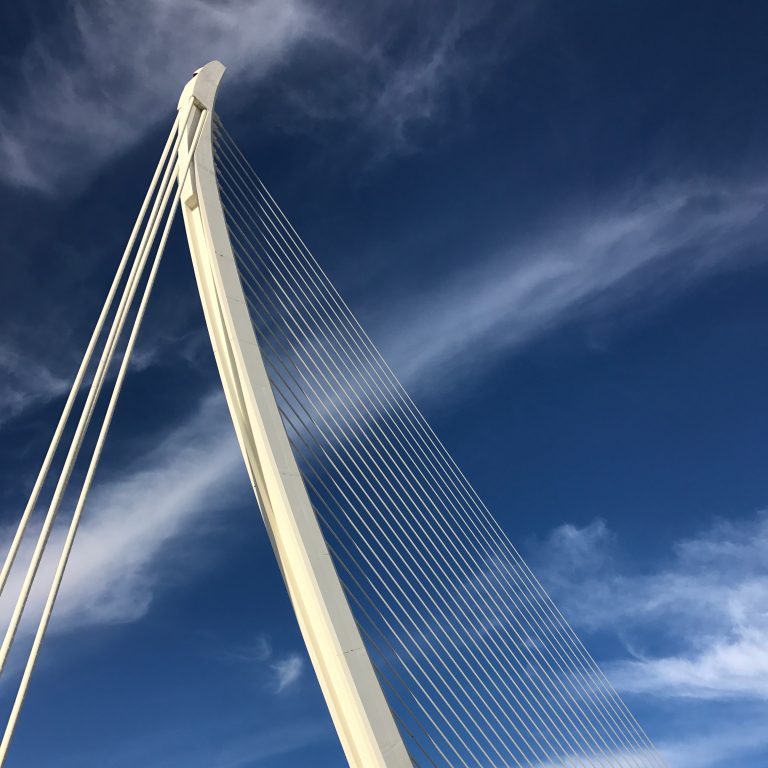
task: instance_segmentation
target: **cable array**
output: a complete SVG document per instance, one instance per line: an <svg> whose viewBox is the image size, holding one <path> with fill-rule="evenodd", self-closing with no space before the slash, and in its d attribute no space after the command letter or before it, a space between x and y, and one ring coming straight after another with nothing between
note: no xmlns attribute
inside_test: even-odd
<svg viewBox="0 0 768 768"><path fill-rule="evenodd" d="M90 454L56 564L39 620L32 634L32 641L0 746L0 767L4 764L44 636L48 627L92 483L95 474L179 203L182 185L188 175L191 159L209 115L190 100L177 115L136 220L30 495L0 572L0 595L7 586L24 538L47 481L59 448L62 439L71 426L73 432L13 608L0 648L0 673L4 672L33 587L40 578L39 568L51 539L51 534L93 421L106 383L114 376L112 387ZM189 127L192 136L188 154L182 162L178 149ZM78 417L74 416L79 396L90 373L91 377ZM122 338L130 320L130 331L124 344ZM94 354L100 346L101 352L94 367Z"/></svg>
<svg viewBox="0 0 768 768"><path fill-rule="evenodd" d="M613 768L664 768L663 759L460 470L219 120L214 116L214 151L218 184L230 238L250 313L284 424L343 587L415 766Z"/></svg>

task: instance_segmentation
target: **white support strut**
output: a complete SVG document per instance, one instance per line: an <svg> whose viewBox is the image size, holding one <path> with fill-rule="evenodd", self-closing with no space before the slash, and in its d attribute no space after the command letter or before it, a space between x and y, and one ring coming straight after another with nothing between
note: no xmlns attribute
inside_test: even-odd
<svg viewBox="0 0 768 768"><path fill-rule="evenodd" d="M243 456L316 674L348 761L353 768L411 768L412 764L355 622L302 479L275 401L246 303L221 204L213 159L212 120L207 120L200 135L189 174L182 190L182 208L195 274L220 376ZM215 60L197 71L181 94L180 107L193 99L198 108L211 114L224 66ZM179 153L183 163L197 126L195 117L184 128Z"/></svg>

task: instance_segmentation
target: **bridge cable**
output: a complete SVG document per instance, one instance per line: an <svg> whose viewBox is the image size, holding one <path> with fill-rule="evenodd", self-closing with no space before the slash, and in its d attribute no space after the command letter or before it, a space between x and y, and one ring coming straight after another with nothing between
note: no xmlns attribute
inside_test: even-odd
<svg viewBox="0 0 768 768"><path fill-rule="evenodd" d="M149 218L119 304L86 402L45 521L4 641L2 660L4 664L49 535L52 523L70 476L117 345L158 232L161 220L165 217L165 223L145 285L97 438L49 591L0 746L0 767L4 763L42 642L50 620L86 502L127 371L180 199L181 187L187 177L198 141L208 115L207 111L196 109L190 99L182 126L175 142ZM189 154L181 169L178 157L179 141L194 110L198 110L199 120L194 133ZM176 191L169 210L168 203L175 184Z"/></svg>
<svg viewBox="0 0 768 768"><path fill-rule="evenodd" d="M519 651L519 645L516 649L516 651L520 652ZM570 717L569 717L570 722L572 723L574 721L570 720ZM562 719L560 719L560 723L562 724ZM572 708L568 707L572 710L570 711L573 712ZM412 488L413 488L412 484L411 487ZM487 603L486 604L487 606ZM566 714L567 716L567 713Z"/></svg>
<svg viewBox="0 0 768 768"><path fill-rule="evenodd" d="M519 649L518 648L518 650L519 650Z"/></svg>
<svg viewBox="0 0 768 768"><path fill-rule="evenodd" d="M382 486L383 490L382 492L387 495L389 502L399 503L403 503L407 504L410 508L414 504L416 500L411 496L403 496L404 491L407 495L407 489L405 489L401 483L397 484L401 487L396 487L396 485L392 483L391 479L387 479L388 481L387 486ZM362 449L366 456L361 455L360 450L356 451L357 460L365 462L366 460L371 458L371 447L369 446L362 445ZM354 418L354 414L350 413L349 409L345 403L345 407L346 413L350 418ZM350 425L345 416L341 414L342 418L344 418L346 422L345 426L349 427ZM415 533L413 525L409 523L410 532ZM441 569L442 576L446 576L445 571ZM308 352L305 347L301 352ZM324 377L327 384L328 382L327 377ZM433 570L433 576L437 576L437 575ZM429 533L424 531L422 527L422 533ZM360 464L357 467L358 471L360 468ZM380 459L382 454L378 453ZM490 691L486 690L486 693L491 693ZM337 380L337 384L338 383L344 384ZM352 457L353 462L356 457ZM459 618L455 615L454 613L454 618ZM376 450L375 445L372 449ZM396 498L393 497L393 493L395 494ZM363 466L363 470L367 467ZM406 535L409 533L404 531ZM448 617L443 616L444 619ZM390 461L392 458L390 456ZM335 422L338 423L338 420ZM381 499L381 496L378 497Z"/></svg>
<svg viewBox="0 0 768 768"><path fill-rule="evenodd" d="M507 542L502 541L502 543L508 551L513 553L513 557L519 558L519 562L523 569L523 575L529 586L533 585L534 591L537 592L539 597L543 597L545 602L545 607L549 608L554 616L558 634L562 639L563 635L560 632L560 628L565 628L566 632L570 633L575 641L576 653L592 667L587 670L586 680L590 687L594 684L590 681L590 677L595 674L598 684L602 684L607 688L609 696L608 700L611 708L614 712L619 711L619 717L628 716L628 720L631 731L635 734L639 734L648 746L652 749L650 742L636 723L631 715L607 682L599 669L591 658L589 658L578 640L567 625L559 612L543 591L541 587L527 568L527 566L518 555L514 552L514 548ZM395 383L400 390L404 400L410 408L423 423L425 430L433 445L437 444L447 459L447 465L449 470L454 477L461 477L470 494L475 496L481 506L480 509L490 520L493 525L499 527L476 496L473 489L468 485L453 461L436 438L429 427L421 415L415 408L405 392L395 380ZM374 357L381 365L382 370L393 380L394 376L388 368L379 354L353 316L349 315L359 338L363 338L368 341L368 345L373 351ZM327 280L315 262L314 265L329 286L331 294L336 296L337 303L348 310L331 284ZM295 231L288 223L289 230L283 227L284 231L288 232L291 238L295 244L296 240L290 233L292 231L295 235ZM256 181L262 188L268 200L273 200L268 193L256 176ZM242 154L235 145L234 150L241 159ZM307 252L308 259L313 260L311 253ZM654 761L658 763L659 759L653 754ZM612 714L610 719L615 721ZM502 531L502 539L505 538ZM280 214L285 218L280 210ZM300 238L296 236L301 243ZM305 250L307 248L302 244ZM615 705L618 704L618 709Z"/></svg>
<svg viewBox="0 0 768 768"><path fill-rule="evenodd" d="M633 733L632 735L636 734L637 733L637 729L631 721L630 722L630 729ZM593 691L595 690L593 686L593 683L588 679L590 678L586 678L586 681L589 687L591 687ZM615 712L615 706L613 700L612 702L609 696L609 702L610 708L614 710ZM612 714L609 711L608 716L609 714L609 719L615 723L615 720ZM558 648L556 647L555 648L557 654L561 659L562 657L562 656ZM235 150L240 158L242 155L236 147L235 146ZM615 732L615 729L612 724L611 726L611 730ZM535 620L537 624L539 623L537 618L534 617L534 621ZM373 350L376 355L378 355L378 353L375 349ZM544 596L547 601L548 599L548 598L545 594ZM404 394L407 399L407 394L406 396L403 390L403 396ZM428 429L428 424L425 423L425 425ZM587 697L587 699L591 698L591 695ZM621 704L621 707L623 707L623 703L619 703ZM539 625L539 629L541 629L541 625ZM613 694L614 698L615 696L615 691ZM421 419L420 414L416 414L420 417ZM544 627L545 631L547 630L546 626L545 628ZM560 643L556 643L556 646L558 645ZM330 286L331 289L334 287ZM268 195L268 191L266 194ZM327 283L327 279L326 277L326 281ZM259 184L261 183L259 182L258 182ZM354 318L351 319L354 320ZM396 384L398 383L396 382L395 382ZM591 663L594 664L594 662ZM398 386L399 388L399 383ZM578 644L578 639L577 642ZM599 674L599 669L598 672ZM588 673L589 675L589 670Z"/></svg>
<svg viewBox="0 0 768 768"><path fill-rule="evenodd" d="M453 617L456 618L458 618L455 613L454 613ZM443 618L449 618L444 616L446 615L444 614L443 614ZM486 692L490 692L487 690L487 686L486 688ZM517 703L519 704L519 699ZM465 600L465 604L466 606L466 602ZM487 662L487 658L486 656L486 660ZM507 702L508 703L509 703L508 699ZM413 501L413 499L410 500ZM529 703L531 702L526 702Z"/></svg>
<svg viewBox="0 0 768 768"><path fill-rule="evenodd" d="M240 157L242 157L242 155L239 151L239 149L238 151L236 147L235 146L235 150ZM268 191L266 194L268 195ZM221 127L220 125L219 127ZM378 354L377 352L376 354ZM222 128L222 130L223 130L223 129ZM260 183L260 182L259 181L259 183ZM265 189L265 191L266 191L266 190ZM331 287L332 289L332 286ZM354 319L354 318L353 317L353 319ZM375 353L375 350L374 351ZM398 386L399 386L399 385L398 384ZM404 394L404 393L403 392L403 394ZM428 428L428 425L427 426ZM599 670L598 671L599 673ZM623 705L622 704L622 706L623 706Z"/></svg>
<svg viewBox="0 0 768 768"><path fill-rule="evenodd" d="M544 723L550 737L556 736L552 729L553 725L559 737L565 737L566 732L568 733L569 743L569 747L578 746L582 747L582 755L593 765L595 764L592 758L596 758L601 764L604 764L602 758L596 755L595 748L598 747L604 748L609 746L602 735L605 733L614 747L618 746L614 738L618 733L616 726L616 719L613 715L617 712L621 715L621 710L614 707L614 713L609 713L609 718L603 722L608 722L610 728L604 728L602 733L597 731L595 725L589 720L590 728L584 729L585 721L581 716L585 711L578 706L578 701L571 691L562 685L560 685L560 692L565 691L569 693L571 701L566 701L566 706L563 708L561 699L556 701L560 711L555 710L551 703L548 704L548 709L544 708L540 701L538 703L541 711L538 713L540 722ZM418 499L418 503L417 507L424 511L428 511L428 505L425 504L424 498L418 498L418 493L426 491L427 485L423 471L419 469L419 478L411 471L410 467L411 461L405 464L401 461L399 465L394 461L392 451L394 447L390 437L396 433L390 430L390 433L381 432L374 434L375 440L372 440L370 434L366 444L361 443L356 437L356 445L352 446L357 458L357 466L355 472L364 467L360 463L367 456L369 461L374 461L376 457L382 458L386 457L387 461L381 463L386 465L393 464L398 466L398 471L402 472L404 469L408 476L404 485L403 481L403 477L397 478L384 476L382 472L376 479L376 495L380 504L384 504L384 498L385 496L390 504L397 503L403 504L407 500L413 503ZM324 372L321 369L321 377L325 383L325 386L321 386L321 382L317 375L312 375L315 382L316 390L320 390L320 394L315 390L313 394L316 400L321 403L323 397L327 398L329 394L329 389L335 390L335 396L338 401L338 392L346 392L350 391L349 385L350 381L346 378L333 354L338 354L338 350L334 353L329 352L326 348L323 348L327 362L323 363ZM482 601L486 610L490 609L489 599L493 598L494 607L499 608L498 597L500 597L496 584L502 584L499 573L493 573L493 579L483 572L482 577L488 583L484 585L484 591L478 589L472 585L477 594L472 596L467 590L467 595L472 597L473 606L470 606L465 597L461 594L462 606L455 600L455 596L451 596L452 605L450 607L455 617L458 617L454 610L459 609L462 615L466 618L470 617L470 610L476 611L481 608L478 602L478 598ZM323 331L319 336L317 332L319 325L314 329L305 326L297 330L292 330L292 339L289 340L292 350L289 354L295 364L297 359L302 361L302 367L306 370L306 362L307 358L311 358L310 351L314 353L316 357L322 360L322 356L318 351L314 342L329 341L328 337ZM271 298L272 306L270 311L273 315L277 308L275 301L280 305L282 314L280 319L285 319L290 316L293 320L301 316L301 310L306 311L306 306L303 301L297 302L298 295L296 292L296 286L299 285L295 280L295 275L292 275L294 282L291 286L293 293L291 297L281 288L280 293L273 290ZM357 416L351 412L348 404L342 400L347 417L334 401L335 415L333 419L326 418L326 426L333 422L339 428L350 430L350 428L355 429L355 421L364 421L372 416L364 400L358 397L354 406ZM547 660L548 671L539 664L539 669L533 670L537 676L536 682L529 674L528 681L533 683L540 694L542 684L547 690L551 690L548 686L555 685L556 681L552 677L553 667ZM391 405L396 404L399 411L398 416L401 425L406 426L413 427L413 421L412 414L402 409L402 403L398 401L397 397L393 397L391 382L388 382L389 386L385 396L389 401L387 404L388 410L395 410ZM274 278L278 265L270 254L269 259L270 263L268 265L261 255L259 268L261 281L262 285L268 283L270 277ZM507 638L501 638L494 627L490 629L497 634L493 641L496 655L502 650L500 643L501 639L506 639L506 649L511 649L509 640L513 641L515 647L513 652L520 653L520 645L516 642L516 638L523 640L517 631L514 638L511 634L510 635L505 625L504 630L507 634ZM455 548L449 552L451 557L450 561L443 557L442 562L447 567L455 568L459 567L458 555L468 570L470 565L465 555L459 549ZM430 464L434 470L433 458L436 454L433 450L431 458L422 448L422 456L418 459L425 470ZM540 619L541 621L541 606L535 604L542 602L540 598L534 603L530 598L531 594L529 590L529 595L524 595L528 600L528 608L535 607L539 609L539 617L535 617L535 622L541 630ZM435 522L437 522L441 533L445 533L442 527L442 523L438 522L438 517L445 520L439 507L432 504L432 516ZM368 402L373 406L373 400L369 397L369 393L360 384L360 380L356 379L351 391L357 393L362 389ZM575 738L572 729L568 727L576 725L575 719L577 719L578 723L587 734L587 736L582 733L577 734L578 738ZM487 530L485 543L475 536L475 540L482 547L478 549L474 551L481 554L488 554L483 545L487 545ZM240 222L241 226L248 225L251 237L254 237L253 227L254 221L252 215L249 214L250 223L245 221ZM434 575L438 575L434 569L436 564L443 575L448 576L442 563L432 563L430 566ZM315 289L312 295L316 306L321 306L317 296L323 297L323 291L319 291ZM425 518L432 533L438 533L431 519L425 516ZM233 178L233 171L231 167L227 171L229 175L228 183L233 184L239 180ZM447 499L451 494L456 501L456 495L449 490L447 494L444 487L442 490L443 498ZM518 578L513 577L512 582L515 587L519 587L519 574L514 575ZM561 751L565 751L562 740L555 738ZM274 256L280 256L271 243L269 248ZM411 522L403 518L406 522L412 533L416 533ZM403 412L407 415L411 423L409 424L400 417ZM501 693L501 690L496 682L492 680L492 684L497 692ZM264 248L264 241L260 240L261 252L269 254ZM348 359L352 359L349 355L349 350L353 348L348 343L346 352ZM422 525L418 525L423 534L430 534ZM329 373L336 384L340 384L340 387L333 386L331 381L328 377ZM253 249L253 241L250 244L250 251L259 253L259 249ZM529 693L532 693L532 689L525 680L523 680ZM531 628L530 617L532 614L529 609L529 615L525 618ZM371 366L367 365L364 371L370 375ZM450 636L446 635L446 639L455 646L455 644ZM219 163L220 179L222 178L222 163ZM303 372L302 377L306 384L310 383ZM291 248L291 256L295 256L297 249ZM485 647L488 651L492 650L489 645L485 641ZM274 236L274 232L270 232L270 236L274 239L274 242L278 242ZM398 522L398 525L403 534L407 533ZM423 575L424 573L423 568L414 561L414 564L420 568ZM474 646L479 650L483 650L475 641ZM346 370L351 371L346 362L343 363ZM347 456L351 459L355 458L347 450ZM445 613L441 611L441 614L445 620L448 618ZM217 141L217 149L220 149L221 141ZM421 446L426 443L421 435ZM520 594L518 594L517 605L520 605ZM217 129L217 138L220 139L221 134ZM473 558L472 563L477 566L477 560ZM367 388L372 391L376 392L375 388L371 390L370 383ZM243 244L241 241L239 250L243 250ZM301 396L307 398L307 393L303 392ZM403 434L399 425L396 430ZM333 371L328 364L329 361L333 365ZM381 441L384 436L387 446ZM245 237L241 229L240 238ZM359 403L363 405L363 411L360 410ZM454 570L451 575L455 576L458 573ZM486 684L483 683L485 690L489 691ZM302 288L303 295L309 300L306 294ZM378 376L380 382L384 381L381 376ZM413 569L409 564L410 571L413 575ZM522 691L517 683L516 683L518 691ZM637 734L630 732L631 738ZM264 220L260 215L259 217L264 225ZM296 259L294 259L293 267L295 272L295 263ZM619 755L621 762L626 761ZM474 654L474 658L477 662L478 657ZM583 697L587 703L589 698ZM493 717L499 722L497 717L492 714ZM403 543L403 539L399 538L400 543ZM472 571L464 570L465 574ZM568 722L567 727L563 716ZM288 257L288 255L283 249L283 253ZM327 411L328 415L332 416L331 412ZM281 241L286 242L284 236ZM338 436L334 438L338 443ZM487 589L490 584L492 590ZM541 742L537 740L537 742L541 747ZM395 392L396 395L400 395L400 392ZM436 634L434 639L439 640ZM557 722L552 717L553 713ZM595 736L597 736L598 741L595 741ZM495 544L495 548L498 548L498 544ZM507 691L511 691L507 685ZM552 747L552 741L548 742ZM427 462L423 461L426 456ZM496 699L497 705L500 700ZM264 273L265 269L270 271ZM338 329L339 325L337 322L336 326ZM304 274L309 274L306 270ZM372 498L369 493L368 498ZM434 603L434 599L429 601ZM505 700L509 703L509 698ZM590 714L595 714L593 710ZM622 734L625 738L627 734ZM609 723L612 719L613 724ZM433 489L434 485L429 487ZM393 530L390 525L390 530L395 531ZM347 441L352 444L351 440ZM544 718L541 717L543 712ZM370 467L366 468L370 471ZM453 487L457 487L455 483ZM473 690L477 691L477 687ZM234 236L237 239L236 233ZM315 321L317 324L317 317ZM528 702L530 705L530 698ZM422 604L426 605L423 601Z"/></svg>
<svg viewBox="0 0 768 768"><path fill-rule="evenodd" d="M127 280L125 288L117 309L73 437L41 530L16 603L0 649L0 674L4 669L10 647L14 638L57 513L60 505L104 382L130 307L141 277L146 261L149 241L154 239L160 220L159 216L161 201L164 207L171 189L173 161L166 169L145 230ZM178 145L177 141L174 145L174 155Z"/></svg>
<svg viewBox="0 0 768 768"><path fill-rule="evenodd" d="M178 123L179 117L178 112L135 222L112 283L64 406L58 423L6 557L0 572L0 595L2 594L26 529L28 522L46 478L78 393L86 374L92 356L105 323L141 226L162 170L165 166L171 146L178 135Z"/></svg>

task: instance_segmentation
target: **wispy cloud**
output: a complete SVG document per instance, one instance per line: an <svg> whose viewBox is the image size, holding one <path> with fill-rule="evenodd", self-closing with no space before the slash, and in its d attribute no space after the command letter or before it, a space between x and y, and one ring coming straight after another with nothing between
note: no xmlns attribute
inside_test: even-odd
<svg viewBox="0 0 768 768"><path fill-rule="evenodd" d="M76 2L60 22L61 28L45 32L32 42L22 58L0 111L0 154L5 180L40 189L51 189L63 180L87 178L101 163L135 143L157 120L170 120L180 89L195 69L213 58L225 58L234 75L246 83L257 81L278 65L301 40L322 35L325 26L318 12L305 0L236 0L225 4L203 0L158 2L143 0L129 5L111 0L96 5Z"/></svg>
<svg viewBox="0 0 768 768"><path fill-rule="evenodd" d="M154 768L177 768L182 765L186 768L250 768L254 766L283 764L279 758L314 748L334 738L332 726L326 719L293 715L288 725L266 721L266 713L261 713L256 719L250 711L246 717L239 706L234 706L220 718L207 721L204 728L190 728L186 723L182 728L172 722L164 722L155 730L148 729L141 739L132 738L116 748L111 744L106 746L97 739L89 739L72 757L63 752L57 759L57 764L69 768L79 768L83 765L108 765L112 768L132 768L137 765L151 764Z"/></svg>
<svg viewBox="0 0 768 768"><path fill-rule="evenodd" d="M202 760L198 755L190 755L190 760L183 763L186 765L213 766L213 768L248 768L252 766L274 761L277 757L290 754L322 741L329 736L330 730L326 722L301 720L287 728L273 727L248 736L243 735L234 743L223 749L212 760L209 756ZM169 768L179 765L178 754L168 764Z"/></svg>
<svg viewBox="0 0 768 768"><path fill-rule="evenodd" d="M405 32L398 24L392 29L392 3L381 3L378 16L382 23L375 23L357 24L355 36L348 44L366 65L360 76L360 84L349 92L355 95L345 103L345 110L351 110L380 139L374 151L376 158L393 153L409 152L421 145L421 130L433 124L450 133L449 121L442 119L471 99L468 94L477 92L489 74L522 45L522 30L526 28L534 11L534 4L526 2L505 3L501 21L493 0L476 0L471 3L423 3L415 15L412 8L410 30ZM482 30L483 47L470 44L468 39ZM398 45L393 38L408 37ZM414 35L412 29L425 30ZM388 33L382 36L381 30L388 28Z"/></svg>
<svg viewBox="0 0 768 768"><path fill-rule="evenodd" d="M305 668L305 658L302 654L294 652L284 652L275 649L269 634L262 633L257 636L253 642L244 647L227 650L223 655L225 659L246 665L250 668L257 666L268 669L269 679L268 687L271 692L278 695L294 688L302 676Z"/></svg>
<svg viewBox="0 0 768 768"><path fill-rule="evenodd" d="M58 397L69 389L70 384L64 376L56 373L42 361L28 357L19 349L10 343L0 342L0 425L30 408Z"/></svg>
<svg viewBox="0 0 768 768"><path fill-rule="evenodd" d="M739 698L768 701L768 514L762 513L740 521L721 521L691 538L677 542L667 562L653 571L634 573L624 568L617 541L602 521L596 521L584 528L564 525L554 531L538 554L539 570L573 622L588 631L610 631L622 638L630 658L613 660L607 667L613 682L626 692L707 700Z"/></svg>
<svg viewBox="0 0 768 768"><path fill-rule="evenodd" d="M29 411L57 400L69 393L86 347L86 339L81 340L82 347L76 347L69 338L55 337L52 331L60 320L54 317L20 335L7 331L5 340L0 340L0 430L10 420L23 416ZM206 363L212 362L209 338L205 328L191 328L188 316L174 318L166 314L162 323L162 330L140 340L131 357L130 370L135 373L158 367L182 366L198 369ZM80 391L87 391L91 384L102 350L98 348L92 358ZM119 353L106 374L109 382L116 375L119 364ZM80 322L79 307L72 306L71 326ZM120 341L124 345L128 332L125 328ZM107 332L103 332L99 342L104 341ZM88 317L89 322L94 322L95 317Z"/></svg>
<svg viewBox="0 0 768 768"><path fill-rule="evenodd" d="M494 257L479 259L479 265L453 272L448 280L429 293L386 303L387 316L397 321L381 320L379 337L383 351L407 386L425 388L427 379L442 381L475 372L570 321L617 306L634 304L639 296L653 297L655 307L666 297L721 269L735 267L763 241L768 231L768 189L761 184L730 186L721 184L689 183L671 185L607 205L604 209L553 220L546 232L525 242L515 242Z"/></svg>
<svg viewBox="0 0 768 768"><path fill-rule="evenodd" d="M272 642L267 634L261 632L248 647L228 652L227 656L232 659L250 664L254 662L264 663L272 658L273 652Z"/></svg>
<svg viewBox="0 0 768 768"><path fill-rule="evenodd" d="M738 765L759 765L759 762L751 762L750 758L759 760L768 745L768 732L765 727L765 713L760 717L734 718L732 713L727 723L722 721L713 729L701 729L708 731L697 736L672 739L663 744L663 750L671 768L725 768Z"/></svg>
<svg viewBox="0 0 768 768"><path fill-rule="evenodd" d="M460 51L466 33L487 19L486 3L460 4L450 12L438 3L425 4L416 11L409 3L367 3L363 14L354 4L327 4L312 0L235 0L225 3L206 0L156 2L144 0L129 4L111 0L94 5L79 1L61 11L58 27L42 32L6 74L6 96L0 109L0 176L8 183L50 191L66 183L82 184L108 160L131 146L160 121L170 121L180 89L196 68L217 57L229 67L228 86L247 103L258 87L274 79L270 111L279 114L282 126L314 126L323 121L349 118L379 136L373 154L382 154L411 143L410 127L435 119L447 92L463 83L469 72L486 68L502 45L487 45L472 59ZM503 25L495 24L498 39Z"/></svg>
<svg viewBox="0 0 768 768"><path fill-rule="evenodd" d="M271 665L276 677L275 683L276 693L281 693L293 687L299 681L304 669L304 658L297 654L292 654L284 658L281 658Z"/></svg>
<svg viewBox="0 0 768 768"><path fill-rule="evenodd" d="M236 494L249 490L247 482L237 484L242 462L222 397L218 395L206 400L188 420L170 432L134 466L97 484L90 499L65 577L52 626L52 631L66 631L92 625L132 621L144 615L152 601L164 570L161 558L167 558L173 543L210 531L212 523L211 513L231 503ZM0 602L0 616L7 618L31 553L34 536L28 535ZM65 533L59 525L52 535L37 584L48 585ZM44 597L42 585L28 611L29 616L37 616ZM2 537L7 543L13 531L7 527Z"/></svg>
<svg viewBox="0 0 768 768"><path fill-rule="evenodd" d="M643 749L617 750L591 753L585 756L580 754L573 754L565 755L556 762L543 762L537 763L531 768L562 768L562 766L583 765L631 766L635 768L655 768L659 765L657 754Z"/></svg>

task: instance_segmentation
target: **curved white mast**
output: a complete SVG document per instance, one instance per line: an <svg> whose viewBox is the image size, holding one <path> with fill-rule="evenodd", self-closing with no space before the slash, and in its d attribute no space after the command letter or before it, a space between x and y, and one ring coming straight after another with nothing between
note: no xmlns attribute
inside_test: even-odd
<svg viewBox="0 0 768 768"><path fill-rule="evenodd" d="M351 612L298 469L269 382L245 300L222 209L213 158L211 119L204 125L193 158L191 170L182 189L182 210L199 291L222 383L246 466L313 664L349 764L355 768L409 768L412 764ZM179 109L194 99L195 106L212 114L216 93L225 68L216 60L198 70L182 92ZM189 150L198 119L194 118L180 128L183 134L179 153L182 163Z"/></svg>

